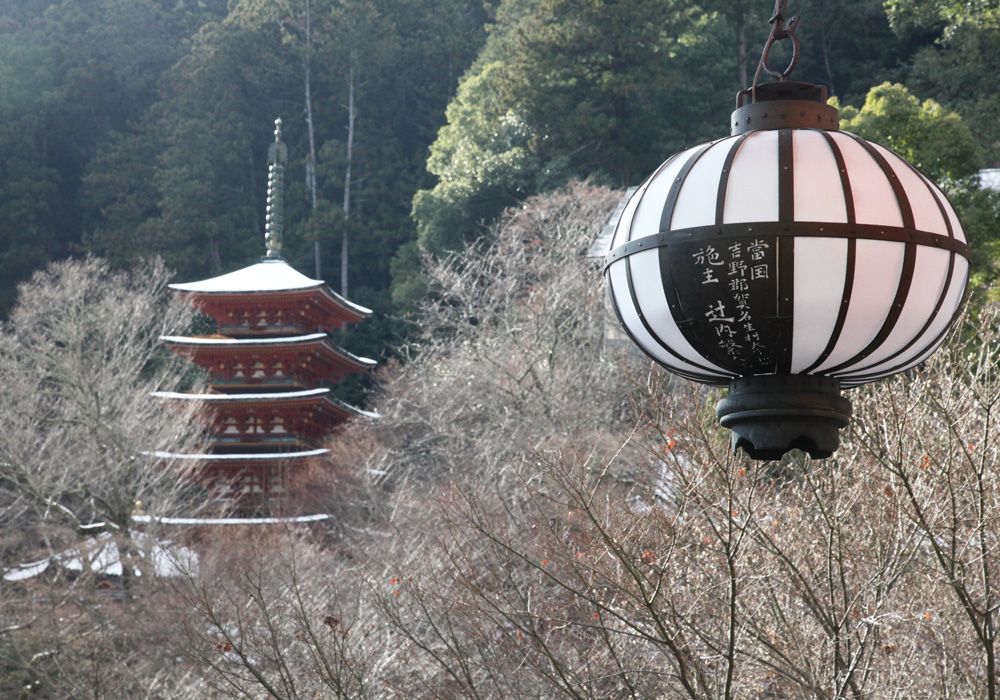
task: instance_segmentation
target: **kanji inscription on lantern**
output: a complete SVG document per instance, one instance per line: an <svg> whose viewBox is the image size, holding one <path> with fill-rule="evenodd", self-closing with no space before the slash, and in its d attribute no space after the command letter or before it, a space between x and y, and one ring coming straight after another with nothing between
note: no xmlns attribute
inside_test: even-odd
<svg viewBox="0 0 1000 700"><path fill-rule="evenodd" d="M679 243L670 248L670 267L674 279L694 278L700 283L682 294L680 300L687 316L696 322L687 331L696 335L696 339L705 349L714 348L713 354L718 362L745 371L767 371L773 360L761 338L769 319L774 316L775 289L772 282L775 244L771 237L755 237L721 242Z"/></svg>
<svg viewBox="0 0 1000 700"><path fill-rule="evenodd" d="M725 265L719 252L712 245L706 245L693 255L698 263L702 265L719 266Z"/></svg>

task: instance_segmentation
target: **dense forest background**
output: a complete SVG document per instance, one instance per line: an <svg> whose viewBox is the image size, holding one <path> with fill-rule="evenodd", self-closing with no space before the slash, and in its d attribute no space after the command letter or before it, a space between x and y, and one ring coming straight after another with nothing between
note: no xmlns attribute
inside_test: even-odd
<svg viewBox="0 0 1000 700"><path fill-rule="evenodd" d="M752 81L772 9L769 0L618 0L1 0L0 13L0 319L10 313L17 284L51 261L92 252L123 268L151 255L161 255L180 281L200 279L250 264L262 253L267 148L274 119L281 116L290 153L286 207L286 257L298 270L321 277L377 313L341 341L353 351L384 359L411 330L405 316L427 291L419 269L422 253L441 255L478 239L502 209L578 177L617 187L635 184L673 151L724 134L736 91ZM997 96L988 86L1000 63L996 11L989 2L970 9L945 0L796 0L788 11L801 15L802 56L794 78L826 84L843 105L863 106L870 89L887 81L906 86L919 103L932 98L944 116L954 110L970 136L951 149L952 168L934 173L957 183L983 166L1000 165ZM966 213L974 228L995 222L994 206ZM934 171L933 158L917 164Z"/></svg>
<svg viewBox="0 0 1000 700"><path fill-rule="evenodd" d="M0 697L189 700L341 698L348 700L545 700L799 698L1000 698L1000 431L1000 304L975 304L997 277L1000 193L981 186L980 169L1000 166L997 96L989 87L1000 62L1000 9L994 0L791 0L804 50L795 78L828 84L839 103L843 127L895 149L941 184L961 213L975 253L971 310L948 344L915 371L850 391L855 414L833 459L754 463L733 452L712 408L720 393L678 379L605 341L609 321L598 266L585 255L622 194L674 151L725 134L736 91L753 80L773 4L763 0L0 0L0 513ZM156 340L196 325L194 312L165 288L254 263L263 252L265 157L277 116L288 148L285 255L301 272L318 274L376 313L339 341L353 351L385 359L368 402L380 418L352 421L329 438L330 454L294 478L281 512L310 516L307 524L164 520L218 513L159 449L187 452L201 437L189 416L149 401L149 392L198 385Z"/></svg>

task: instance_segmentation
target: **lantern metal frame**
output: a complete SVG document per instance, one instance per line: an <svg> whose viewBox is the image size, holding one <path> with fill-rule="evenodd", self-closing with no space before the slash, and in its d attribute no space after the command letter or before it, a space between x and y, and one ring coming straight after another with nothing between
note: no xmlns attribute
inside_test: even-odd
<svg viewBox="0 0 1000 700"><path fill-rule="evenodd" d="M798 57L797 17L784 24L785 0L777 0L769 39L758 67L780 79L739 92L729 137L688 149L668 160L638 188L623 213L604 265L614 309L627 334L644 351L679 376L731 390L716 408L721 424L733 431L732 445L755 459L775 459L796 447L819 459L830 456L838 447L840 430L851 418L851 404L840 391L903 371L919 364L938 347L959 313L966 293L970 255L960 220L941 190L896 153L839 129L839 116L822 86L786 81ZM752 181L747 152L763 154L762 180L775 200L769 215L761 216L751 194L732 192L734 186ZM802 286L796 277L808 272L802 259L822 262L823 251L835 251L844 268L820 291ZM774 71L767 62L771 45L781 39L793 40L792 61L784 71ZM819 336L802 340L801 317L810 313L822 318ZM875 301L863 299L862 283L877 281L883 265L890 281L879 283ZM728 291L713 274L726 265L741 271ZM762 275L748 283L745 264L752 251ZM810 206L807 193L827 203ZM735 331L747 340L741 345L732 340ZM816 212L835 209L840 213L825 217ZM766 167L776 170L767 181Z"/></svg>

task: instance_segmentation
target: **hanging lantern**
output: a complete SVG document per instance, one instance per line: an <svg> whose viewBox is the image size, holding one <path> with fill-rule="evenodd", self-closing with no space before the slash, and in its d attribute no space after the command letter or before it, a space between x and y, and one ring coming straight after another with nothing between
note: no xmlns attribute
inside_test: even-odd
<svg viewBox="0 0 1000 700"><path fill-rule="evenodd" d="M716 408L721 424L733 431L733 449L743 448L753 459L775 459L796 447L819 459L832 455L839 443L838 431L849 421L852 406L840 391L898 373L920 364L940 345L962 306L969 274L969 251L959 218L941 190L900 155L840 129L837 110L826 104L826 88L785 81L797 58L794 18L784 25L784 0L778 0L761 67L781 80L739 92L729 137L690 148L670 158L638 188L623 210L604 266L615 311L629 336L648 355L672 372L694 381L730 388ZM793 40L792 63L782 72L768 66L768 51L775 40Z"/></svg>

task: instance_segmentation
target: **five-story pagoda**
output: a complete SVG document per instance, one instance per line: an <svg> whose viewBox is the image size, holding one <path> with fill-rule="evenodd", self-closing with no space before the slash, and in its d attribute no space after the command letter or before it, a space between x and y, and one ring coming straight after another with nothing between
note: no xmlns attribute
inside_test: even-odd
<svg viewBox="0 0 1000 700"><path fill-rule="evenodd" d="M217 323L215 335L161 338L171 349L212 373L209 393L189 394L160 392L157 397L172 400L201 402L208 425L204 455L170 455L199 462L198 479L218 501L241 513L269 512L280 503L294 474L327 451L319 443L334 427L362 411L332 398L329 389L317 385L371 368L376 362L350 354L330 341L329 333L371 315L369 310L338 296L323 281L310 279L289 266L281 257L284 168L288 158L278 119L268 157L269 166L266 235L267 252L260 263L221 276L192 283L170 285L183 298Z"/></svg>

